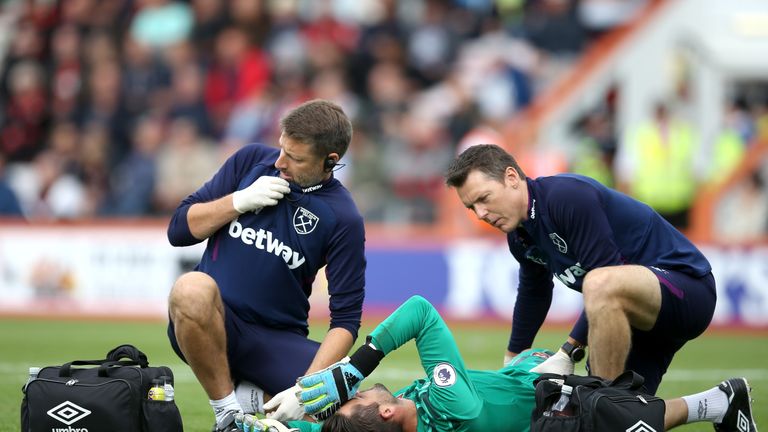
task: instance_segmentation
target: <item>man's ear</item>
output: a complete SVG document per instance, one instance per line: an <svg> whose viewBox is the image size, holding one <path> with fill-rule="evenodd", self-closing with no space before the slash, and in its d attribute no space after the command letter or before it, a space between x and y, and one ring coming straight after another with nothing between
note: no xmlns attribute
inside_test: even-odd
<svg viewBox="0 0 768 432"><path fill-rule="evenodd" d="M510 166L506 168L505 173L505 178L506 182L516 188L518 185L521 179L519 174L515 168Z"/></svg>
<svg viewBox="0 0 768 432"><path fill-rule="evenodd" d="M383 419L388 421L389 420L394 416L395 412L395 408L391 405L387 404L388 405L380 405L379 408L379 413L382 418Z"/></svg>

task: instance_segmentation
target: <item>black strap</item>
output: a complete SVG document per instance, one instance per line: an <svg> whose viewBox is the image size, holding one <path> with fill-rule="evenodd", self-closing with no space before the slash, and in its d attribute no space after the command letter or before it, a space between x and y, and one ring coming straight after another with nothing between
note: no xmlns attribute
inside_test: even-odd
<svg viewBox="0 0 768 432"><path fill-rule="evenodd" d="M350 364L359 370L365 378L370 375L384 357L385 356L383 352L373 348L369 343L361 345L350 358Z"/></svg>
<svg viewBox="0 0 768 432"><path fill-rule="evenodd" d="M100 366L108 360L103 359L101 360L77 360L63 364L60 368L59 373L59 377L71 377L72 366L92 365L96 366Z"/></svg>
<svg viewBox="0 0 768 432"><path fill-rule="evenodd" d="M149 365L146 355L134 346L129 344L123 344L109 351L105 359L97 360L77 360L63 364L58 372L60 377L72 377L72 366L99 366L99 376L106 377L108 369L112 367L127 366L139 366L146 369Z"/></svg>
<svg viewBox="0 0 768 432"><path fill-rule="evenodd" d="M343 404L349 400L346 382L342 371L340 366L332 368L332 373L334 380L335 385L339 395L340 403Z"/></svg>
<svg viewBox="0 0 768 432"><path fill-rule="evenodd" d="M115 367L124 367L139 366L138 362L131 360L122 360L120 361L108 361L99 366L98 371L98 375L101 377L108 377L108 369Z"/></svg>
<svg viewBox="0 0 768 432"><path fill-rule="evenodd" d="M98 371L98 376L103 377L108 377L108 369L115 367L139 366L138 362L131 360L127 360L113 361L105 359L103 360L78 360L66 363L61 366L59 372L60 377L72 377L72 366L83 366L88 365L95 366L99 366Z"/></svg>

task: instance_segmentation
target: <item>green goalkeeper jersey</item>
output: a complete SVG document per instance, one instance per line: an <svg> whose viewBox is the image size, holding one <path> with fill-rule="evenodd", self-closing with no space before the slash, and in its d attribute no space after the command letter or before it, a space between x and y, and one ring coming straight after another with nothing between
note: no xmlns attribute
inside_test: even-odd
<svg viewBox="0 0 768 432"><path fill-rule="evenodd" d="M467 370L452 334L443 320L431 304L424 297L414 296L407 301L371 332L371 340L375 347L387 354L414 338L426 377L415 381L409 386L396 392L395 396L412 400L416 404L419 431L477 431L516 432L529 430L531 413L534 406L534 380L539 376L529 370L544 361L551 353L541 350L526 350L505 367L495 371ZM291 422L290 427L299 427L302 431L319 430L319 425L302 422Z"/></svg>

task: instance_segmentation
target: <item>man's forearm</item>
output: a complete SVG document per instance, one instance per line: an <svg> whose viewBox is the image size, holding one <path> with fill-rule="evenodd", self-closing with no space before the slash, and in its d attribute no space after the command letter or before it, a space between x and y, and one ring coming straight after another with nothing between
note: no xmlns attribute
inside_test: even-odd
<svg viewBox="0 0 768 432"><path fill-rule="evenodd" d="M234 208L232 202L232 196L231 194L210 202L193 204L189 209L187 216L187 220L190 231L195 238L202 240L208 238L224 225L236 218L239 214Z"/></svg>
<svg viewBox="0 0 768 432"><path fill-rule="evenodd" d="M327 334L306 373L311 373L322 369L338 361L349 353L354 341L351 333L345 329L341 328L332 328Z"/></svg>

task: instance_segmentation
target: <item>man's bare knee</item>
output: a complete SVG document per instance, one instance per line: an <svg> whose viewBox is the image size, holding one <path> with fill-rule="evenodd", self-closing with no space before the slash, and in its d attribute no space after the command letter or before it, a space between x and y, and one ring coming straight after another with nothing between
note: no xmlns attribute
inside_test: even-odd
<svg viewBox="0 0 768 432"><path fill-rule="evenodd" d="M221 302L217 284L209 275L201 272L189 272L180 276L174 284L169 295L169 313L174 324L183 318L199 319L204 316L209 316L214 308L221 309Z"/></svg>
<svg viewBox="0 0 768 432"><path fill-rule="evenodd" d="M611 272L598 268L587 273L582 284L582 291L585 310L586 308L588 313L591 309L602 309L608 307L620 307L619 291L615 280L612 276Z"/></svg>

